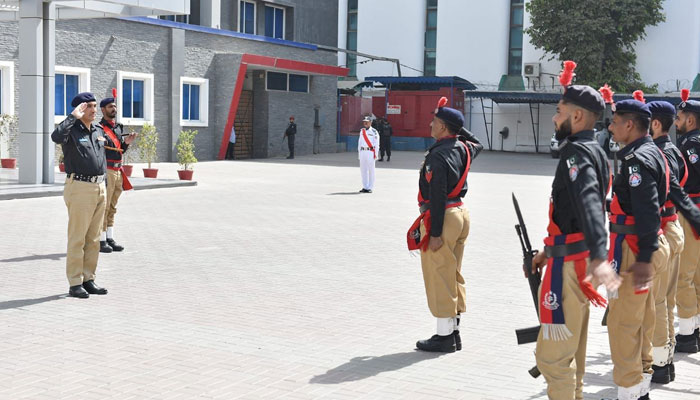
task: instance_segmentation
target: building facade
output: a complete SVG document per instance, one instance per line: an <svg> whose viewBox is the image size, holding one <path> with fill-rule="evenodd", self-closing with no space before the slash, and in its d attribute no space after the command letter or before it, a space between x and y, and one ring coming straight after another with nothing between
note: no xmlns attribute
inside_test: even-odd
<svg viewBox="0 0 700 400"><path fill-rule="evenodd" d="M333 21L338 12L337 3L320 0L191 0L190 15L149 18L145 17L100 19L60 20L56 21L55 54L55 122L59 122L72 111L70 101L77 92L92 91L98 99L111 96L112 87L118 91L118 119L129 130L139 131L145 123L154 124L159 134L157 161L176 161L175 147L180 130L197 129L199 133L195 140L197 158L203 160L222 159L233 127L236 131L236 155L240 158L276 157L287 153L280 144L290 115L295 115L299 127L296 145L298 154L336 151L337 100L336 81L348 71L337 66L337 53L320 50L316 44L336 46L337 28L334 23L324 24L324 20ZM16 114L18 93L22 88L18 75L19 27L17 22L5 21L0 24L0 113ZM17 155L17 149L4 139L0 151L3 157ZM138 153L129 155L130 161L138 161Z"/></svg>

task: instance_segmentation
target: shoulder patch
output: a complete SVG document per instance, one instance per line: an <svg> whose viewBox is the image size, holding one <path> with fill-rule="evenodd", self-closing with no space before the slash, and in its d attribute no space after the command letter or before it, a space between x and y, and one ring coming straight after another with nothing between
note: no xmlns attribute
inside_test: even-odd
<svg viewBox="0 0 700 400"><path fill-rule="evenodd" d="M635 164L628 167L629 175L629 183L630 187L638 187L642 182L642 177L640 173L639 172L639 168L640 168L638 164Z"/></svg>
<svg viewBox="0 0 700 400"><path fill-rule="evenodd" d="M695 148L691 147L686 151L688 156L688 158L691 164L693 164L697 163L700 158L700 157L697 153Z"/></svg>

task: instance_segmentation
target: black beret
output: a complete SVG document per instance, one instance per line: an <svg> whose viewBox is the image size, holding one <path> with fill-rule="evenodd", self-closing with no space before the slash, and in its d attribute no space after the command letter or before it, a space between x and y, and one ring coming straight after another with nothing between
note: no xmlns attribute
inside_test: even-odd
<svg viewBox="0 0 700 400"><path fill-rule="evenodd" d="M639 114L648 118L651 118L652 115L648 106L648 105L637 100L633 99L626 99L614 103L613 112L618 113L634 113Z"/></svg>
<svg viewBox="0 0 700 400"><path fill-rule="evenodd" d="M78 105L82 103L86 103L96 101L96 100L93 94L89 92L84 92L77 94L73 99L71 103L72 108L73 107L77 107Z"/></svg>
<svg viewBox="0 0 700 400"><path fill-rule="evenodd" d="M447 123L458 129L463 128L465 120L463 115L460 111L453 108L442 106L444 107L439 107L435 115Z"/></svg>
<svg viewBox="0 0 700 400"><path fill-rule="evenodd" d="M666 101L654 101L647 103L648 108L652 115L662 115L675 116L676 112L676 108L670 103Z"/></svg>
<svg viewBox="0 0 700 400"><path fill-rule="evenodd" d="M605 109L605 103L600 93L591 87L586 85L572 85L567 87L561 99L566 102L575 104L583 108L596 113L601 112Z"/></svg>
<svg viewBox="0 0 700 400"><path fill-rule="evenodd" d="M680 111L684 111L693 112L699 114L700 114L700 101L694 100L688 100L680 103L678 107L679 112Z"/></svg>
<svg viewBox="0 0 700 400"><path fill-rule="evenodd" d="M101 99L100 106L101 108L106 106L110 104L115 102L115 99L112 97L108 97L110 98L106 98L102 100Z"/></svg>

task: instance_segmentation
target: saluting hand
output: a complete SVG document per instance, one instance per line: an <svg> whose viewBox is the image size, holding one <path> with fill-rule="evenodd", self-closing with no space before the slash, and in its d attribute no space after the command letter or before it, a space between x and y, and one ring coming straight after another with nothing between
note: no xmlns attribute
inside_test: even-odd
<svg viewBox="0 0 700 400"><path fill-rule="evenodd" d="M125 144L129 145L130 144L135 140L138 133L134 132L131 132L124 140Z"/></svg>
<svg viewBox="0 0 700 400"><path fill-rule="evenodd" d="M84 115L85 110L87 107L87 103L83 102L78 105L71 113L76 119L81 119Z"/></svg>
<svg viewBox="0 0 700 400"><path fill-rule="evenodd" d="M607 260L595 259L590 262L587 275L583 282L591 282L594 277L597 281L596 285L599 283L606 287L607 292L611 292L617 290L621 284L622 280L612 267L610 263Z"/></svg>
<svg viewBox="0 0 700 400"><path fill-rule="evenodd" d="M439 237L435 237L431 236L429 240L429 246L428 246L431 251L437 251L443 246L443 242L441 238Z"/></svg>

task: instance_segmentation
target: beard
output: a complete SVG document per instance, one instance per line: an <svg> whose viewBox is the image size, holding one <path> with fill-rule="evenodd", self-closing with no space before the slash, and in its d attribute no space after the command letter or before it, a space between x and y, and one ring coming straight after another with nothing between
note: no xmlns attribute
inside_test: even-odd
<svg viewBox="0 0 700 400"><path fill-rule="evenodd" d="M682 126L677 126L676 129L677 134L683 135L687 133L688 129L687 128L687 124L685 121Z"/></svg>
<svg viewBox="0 0 700 400"><path fill-rule="evenodd" d="M555 129L555 138L559 141L561 141L571 135L572 131L571 120L571 118L568 118L568 119L560 124L558 128L556 126Z"/></svg>

